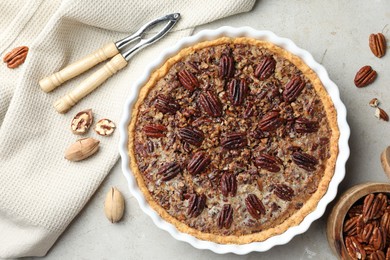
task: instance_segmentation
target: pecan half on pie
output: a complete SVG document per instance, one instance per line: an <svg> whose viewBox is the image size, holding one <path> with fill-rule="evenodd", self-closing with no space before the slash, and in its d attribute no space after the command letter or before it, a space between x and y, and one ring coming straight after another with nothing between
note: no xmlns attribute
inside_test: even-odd
<svg viewBox="0 0 390 260"><path fill-rule="evenodd" d="M151 207L159 213L162 218L173 224L182 232L188 233L200 239L223 243L243 244L263 240L286 231L289 227L297 225L313 210L326 191L334 172L337 154L339 133L334 106L317 75L298 57L271 43L248 38L225 38L200 43L185 49L166 61L162 67L153 72L147 84L141 89L138 100L133 109L131 122L129 126L129 155L131 159L131 167L140 188Z"/></svg>

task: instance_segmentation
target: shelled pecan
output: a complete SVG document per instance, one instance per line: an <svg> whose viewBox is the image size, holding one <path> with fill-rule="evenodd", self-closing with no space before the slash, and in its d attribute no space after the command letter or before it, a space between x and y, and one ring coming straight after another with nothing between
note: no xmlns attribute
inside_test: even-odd
<svg viewBox="0 0 390 260"><path fill-rule="evenodd" d="M234 79L229 83L228 90L230 91L228 91L232 104L236 106L242 105L247 94L248 90L248 88L244 79L236 80L238 79Z"/></svg>
<svg viewBox="0 0 390 260"><path fill-rule="evenodd" d="M293 196L294 196L294 191L292 188L285 184L275 184L274 193L277 196L281 199L287 201L291 201Z"/></svg>
<svg viewBox="0 0 390 260"><path fill-rule="evenodd" d="M202 143L205 137L202 131L196 128L186 127L179 129L179 138L185 142L186 142L195 146L199 147Z"/></svg>
<svg viewBox="0 0 390 260"><path fill-rule="evenodd" d="M266 213L265 208L263 204L259 198L254 194L249 194L245 200L245 203L248 211L251 215L253 218L258 219L263 215Z"/></svg>
<svg viewBox="0 0 390 260"><path fill-rule="evenodd" d="M157 175L162 176L161 180L163 181L167 181L172 179L178 175L181 171L181 169L180 165L176 162L166 163L163 167L161 167L157 173Z"/></svg>
<svg viewBox="0 0 390 260"><path fill-rule="evenodd" d="M283 97L286 102L291 102L295 100L297 98L304 88L306 84L305 83L301 78L302 77L295 75L297 76L292 77L285 87L284 91L283 92Z"/></svg>
<svg viewBox="0 0 390 260"><path fill-rule="evenodd" d="M220 74L221 78L229 79L230 78L234 76L234 70L235 72L234 64L234 60L232 56L228 55L223 55L220 60L220 66L219 64L220 70Z"/></svg>
<svg viewBox="0 0 390 260"><path fill-rule="evenodd" d="M237 191L237 181L235 176L231 173L224 173L221 178L220 181L220 186L222 194L226 197L230 194L231 196L235 196Z"/></svg>
<svg viewBox="0 0 390 260"><path fill-rule="evenodd" d="M212 117L218 117L222 115L222 105L219 99L214 93L210 91L206 91L205 93L201 93L199 96L199 103L200 105L207 114Z"/></svg>
<svg viewBox="0 0 390 260"><path fill-rule="evenodd" d="M176 111L180 109L180 107L174 99L161 94L159 95L158 95L155 101L155 105L156 109L163 113L167 113L172 114L176 113Z"/></svg>
<svg viewBox="0 0 390 260"><path fill-rule="evenodd" d="M210 156L206 155L205 153L200 151L200 152L195 153L192 157L187 166L187 170L188 170L190 174L195 175L200 173L204 170L205 170L208 165L209 165L211 161Z"/></svg>
<svg viewBox="0 0 390 260"><path fill-rule="evenodd" d="M164 125L158 124L153 124L155 125L149 124L148 124L143 127L143 130L146 136L151 137L164 137L167 130L167 129Z"/></svg>
<svg viewBox="0 0 390 260"><path fill-rule="evenodd" d="M313 156L310 155L306 153L300 152L297 151L292 154L292 161L300 167L308 171L313 171L315 170L315 166L318 164L318 160Z"/></svg>
<svg viewBox="0 0 390 260"><path fill-rule="evenodd" d="M377 76L377 72L374 70L373 70L371 66L367 65L365 66L363 66L356 74L354 80L356 87L361 88L366 86L370 84L375 80Z"/></svg>
<svg viewBox="0 0 390 260"><path fill-rule="evenodd" d="M278 116L280 116L278 111L270 111L262 117L262 118L259 122L259 128L263 131L274 131L283 124L283 122L281 118Z"/></svg>
<svg viewBox="0 0 390 260"><path fill-rule="evenodd" d="M230 228L231 225L233 221L233 209L230 204L225 204L222 209L219 216L218 221L218 227L221 228L226 228L226 229Z"/></svg>
<svg viewBox="0 0 390 260"><path fill-rule="evenodd" d="M25 62L29 49L27 46L19 46L21 47L17 47L12 50L3 57L3 62L7 63L7 67L13 69L18 67Z"/></svg>
<svg viewBox="0 0 390 260"><path fill-rule="evenodd" d="M245 147L247 144L247 140L246 133L235 132L237 133L232 133L226 134L226 135L221 141L221 145L226 149L233 150Z"/></svg>
<svg viewBox="0 0 390 260"><path fill-rule="evenodd" d="M255 76L261 80L264 80L268 78L274 73L276 65L276 61L270 56L267 57L266 56L256 68L255 72Z"/></svg>
<svg viewBox="0 0 390 260"><path fill-rule="evenodd" d="M187 215L190 217L196 217L200 215L205 207L206 203L206 196L203 194L191 194L189 200L189 206L187 211Z"/></svg>
<svg viewBox="0 0 390 260"><path fill-rule="evenodd" d="M382 33L379 33L375 34L370 34L369 39L369 46L372 52L376 57L380 58L385 55L386 51L386 40L383 34Z"/></svg>
<svg viewBox="0 0 390 260"><path fill-rule="evenodd" d="M190 72L187 70L183 70L178 73L178 78L180 82L183 86L184 87L189 90L192 91L200 86L197 78Z"/></svg>
<svg viewBox="0 0 390 260"><path fill-rule="evenodd" d="M268 154L263 153L261 154L255 158L254 163L257 166L271 172L278 172L281 170L280 166L282 162L281 162L280 158L275 157L277 156L272 156Z"/></svg>

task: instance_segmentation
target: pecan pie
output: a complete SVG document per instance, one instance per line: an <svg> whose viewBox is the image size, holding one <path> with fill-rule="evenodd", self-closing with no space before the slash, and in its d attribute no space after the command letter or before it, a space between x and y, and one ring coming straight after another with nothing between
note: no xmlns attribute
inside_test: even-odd
<svg viewBox="0 0 390 260"><path fill-rule="evenodd" d="M129 155L131 159L131 167L140 188L151 206L162 218L176 226L178 230L192 235L200 239L222 243L242 244L264 240L300 223L306 215L313 211L326 191L334 172L337 154L339 133L334 106L319 78L300 58L271 43L248 38L224 38L203 42L184 49L166 61L162 67L153 72L147 84L142 88L132 113L132 120L129 126Z"/></svg>

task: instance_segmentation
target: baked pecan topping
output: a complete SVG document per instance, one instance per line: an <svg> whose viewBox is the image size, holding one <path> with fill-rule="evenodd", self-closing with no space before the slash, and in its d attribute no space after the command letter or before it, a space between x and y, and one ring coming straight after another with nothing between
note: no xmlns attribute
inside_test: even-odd
<svg viewBox="0 0 390 260"><path fill-rule="evenodd" d="M283 97L286 102L291 102L295 100L299 95L305 86L306 85L304 81L302 80L300 76L296 75L287 83L283 92Z"/></svg>
<svg viewBox="0 0 390 260"><path fill-rule="evenodd" d="M246 81L243 79L237 80L239 79L234 79L229 83L228 87L228 91L232 104L236 106L242 105L247 94L248 90L248 88L246 84Z"/></svg>
<svg viewBox="0 0 390 260"><path fill-rule="evenodd" d="M163 113L166 113L173 114L180 109L180 107L173 98L169 97L166 97L165 95L159 94L161 95L158 95L155 101L155 105L156 109Z"/></svg>
<svg viewBox="0 0 390 260"><path fill-rule="evenodd" d="M231 173L224 173L221 178L220 181L220 186L223 196L227 197L230 194L233 198L236 194L237 190L237 181L235 175Z"/></svg>
<svg viewBox="0 0 390 260"><path fill-rule="evenodd" d="M218 117L222 115L222 105L218 97L210 91L206 91L205 93L201 93L199 96L199 103L200 105L207 114L213 117Z"/></svg>
<svg viewBox="0 0 390 260"><path fill-rule="evenodd" d="M204 135L202 131L196 128L186 127L179 129L179 138L183 141L198 147L201 146L202 143L204 139Z"/></svg>
<svg viewBox="0 0 390 260"><path fill-rule="evenodd" d="M297 151L292 154L292 159L296 165L297 164L300 168L302 168L308 171L313 171L315 170L315 166L318 164L318 160L313 156L309 155L309 154L298 151Z"/></svg>
<svg viewBox="0 0 390 260"><path fill-rule="evenodd" d="M273 74L275 70L276 62L273 57L269 56L266 56L256 68L255 71L255 77L259 78L260 80L264 80L268 78Z"/></svg>
<svg viewBox="0 0 390 260"><path fill-rule="evenodd" d="M310 133L317 132L319 129L319 123L316 121L311 121L305 118L299 117L301 118L296 119L295 122L295 126L294 126L297 133Z"/></svg>
<svg viewBox="0 0 390 260"><path fill-rule="evenodd" d="M247 138L246 133L242 133L236 132L238 133L232 133L226 134L225 138L221 140L221 144L223 148L230 150L233 150L242 148L246 146L247 144Z"/></svg>
<svg viewBox="0 0 390 260"><path fill-rule="evenodd" d="M178 78L181 84L187 89L191 91L195 90L194 89L199 87L199 83L197 78L190 72L189 71L184 69L179 72L178 73Z"/></svg>
<svg viewBox="0 0 390 260"><path fill-rule="evenodd" d="M285 184L275 184L274 190L274 194L280 198L281 199L287 201L291 201L293 196L294 196L294 190L290 187Z"/></svg>
<svg viewBox="0 0 390 260"><path fill-rule="evenodd" d="M207 166L211 163L211 161L210 157L203 152L196 152L192 157L187 166L187 169L191 175L195 175L200 173L204 170L205 170Z"/></svg>
<svg viewBox="0 0 390 260"><path fill-rule="evenodd" d="M279 127L281 126L283 122L281 118L279 116L279 112L277 111L271 111L269 112L263 116L258 125L259 125L259 127L262 131L266 131L271 132L269 131L274 131Z"/></svg>
<svg viewBox="0 0 390 260"><path fill-rule="evenodd" d="M366 86L373 82L376 78L377 76L377 72L374 70L373 70L371 66L367 65L365 66L363 66L356 74L354 80L356 87L361 88Z"/></svg>
<svg viewBox="0 0 390 260"><path fill-rule="evenodd" d="M167 128L163 125L159 124L155 124L153 125L145 125L143 128L143 130L146 136L151 137L164 137L167 130Z"/></svg>
<svg viewBox="0 0 390 260"><path fill-rule="evenodd" d="M206 196L203 194L200 195L196 194L191 194L189 200L189 207L187 211L187 215L190 217L195 217L199 216L202 212L206 204Z"/></svg>
<svg viewBox="0 0 390 260"><path fill-rule="evenodd" d="M385 260L390 260L390 247L388 247L386 251L386 255Z"/></svg>
<svg viewBox="0 0 390 260"><path fill-rule="evenodd" d="M244 118L248 118L252 116L253 115L255 111L255 107L254 107L253 103L249 102L247 102L246 108L244 112Z"/></svg>
<svg viewBox="0 0 390 260"><path fill-rule="evenodd" d="M268 154L263 153L261 154L255 158L254 163L257 166L267 170L271 172L278 172L282 169L278 166L281 164L281 159L275 156L272 156Z"/></svg>
<svg viewBox="0 0 390 260"><path fill-rule="evenodd" d="M222 55L219 66L220 70L220 74L221 78L226 79L232 78L234 75L234 69L235 71L234 64L234 60L232 56Z"/></svg>
<svg viewBox="0 0 390 260"><path fill-rule="evenodd" d="M27 46L19 46L21 47L17 47L12 50L3 57L3 62L7 63L7 67L12 69L15 68L19 67L22 63L23 64L27 56L29 49Z"/></svg>
<svg viewBox="0 0 390 260"><path fill-rule="evenodd" d="M178 175L181 171L182 170L180 166L177 162L166 163L163 167L161 167L157 173L157 175L161 175L162 176L161 179L163 181L168 181L172 179Z"/></svg>
<svg viewBox="0 0 390 260"><path fill-rule="evenodd" d="M265 208L263 204L258 197L254 194L249 194L245 200L246 208L253 218L258 219L263 215L266 213Z"/></svg>
<svg viewBox="0 0 390 260"><path fill-rule="evenodd" d="M346 248L350 256L354 259L365 259L366 257L366 253L361 244L359 243L355 237L351 236L347 236L345 240L345 242Z"/></svg>
<svg viewBox="0 0 390 260"><path fill-rule="evenodd" d="M301 147L292 145L293 146L290 146L286 149L292 152L301 151L302 151L302 148Z"/></svg>
<svg viewBox="0 0 390 260"><path fill-rule="evenodd" d="M372 52L376 57L380 58L385 55L386 49L386 40L383 34L382 33L379 33L375 34L371 34L369 37L369 46Z"/></svg>
<svg viewBox="0 0 390 260"><path fill-rule="evenodd" d="M263 181L259 176L256 180L256 181L259 191L263 192L263 187L264 189L263 185L264 187L263 182Z"/></svg>
<svg viewBox="0 0 390 260"><path fill-rule="evenodd" d="M233 209L230 204L225 204L222 209L219 216L218 221L218 226L220 229L224 228L229 229L233 221Z"/></svg>
<svg viewBox="0 0 390 260"><path fill-rule="evenodd" d="M154 143L150 140L148 140L146 147L148 153L153 153L154 151Z"/></svg>

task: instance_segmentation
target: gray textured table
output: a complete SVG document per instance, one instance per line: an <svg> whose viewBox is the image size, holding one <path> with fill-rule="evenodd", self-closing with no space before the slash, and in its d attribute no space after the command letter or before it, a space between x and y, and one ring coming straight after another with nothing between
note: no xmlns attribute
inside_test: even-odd
<svg viewBox="0 0 390 260"><path fill-rule="evenodd" d="M280 36L292 39L298 46L311 52L315 59L326 67L331 79L339 86L342 99L348 109L348 119L352 132L350 142L351 156L347 164L347 175L340 187L339 193L352 185L367 181L387 181L379 162L379 156L384 147L390 144L390 123L380 121L374 117L374 109L368 106L369 99L376 97L382 102L382 108L390 112L390 50L381 60L373 56L368 47L368 37L370 33L382 32L390 42L390 0L357 1L345 1L333 0L323 1L303 0L299 1L259 0L252 12L231 17L200 27L195 30L211 29L226 25L237 27L250 26L256 29L271 30ZM176 241L168 233L157 228L148 216L143 213L127 188L127 184L118 163L89 203L59 239L45 259L217 259L234 259L239 257L233 254L217 255L210 251L198 250L183 242ZM242 257L246 259L334 259L326 241L326 219L333 204L331 204L322 218L314 222L307 232L296 237L286 245L275 247L264 253L252 253ZM123 221L114 225L107 221L103 213L103 203L105 195L110 186L117 186L123 193L126 199L126 212ZM352 82L358 68L367 64L372 65L379 75L374 84L362 89L357 89Z"/></svg>

